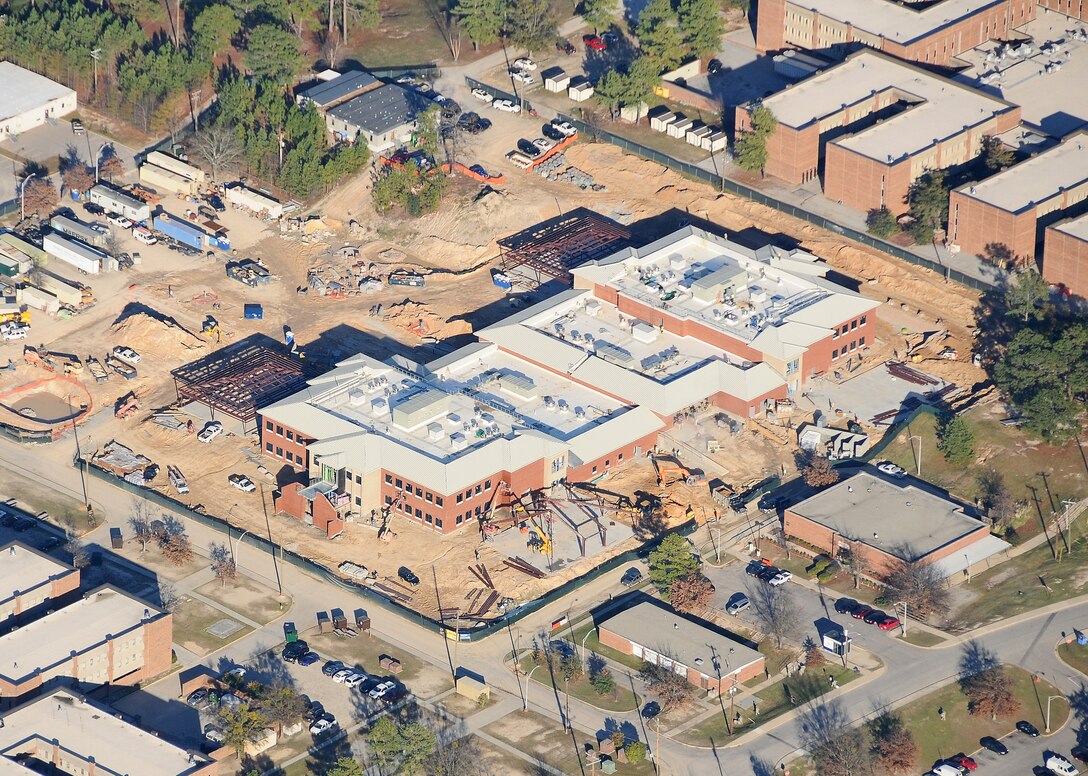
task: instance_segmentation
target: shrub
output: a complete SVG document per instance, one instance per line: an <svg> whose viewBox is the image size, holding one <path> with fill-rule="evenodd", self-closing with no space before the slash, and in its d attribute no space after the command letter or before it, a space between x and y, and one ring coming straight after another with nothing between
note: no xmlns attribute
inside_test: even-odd
<svg viewBox="0 0 1088 776"><path fill-rule="evenodd" d="M882 238L886 238L895 234L899 231L899 227L895 217L886 207L871 209L868 213L866 221L867 231L873 235Z"/></svg>
<svg viewBox="0 0 1088 776"><path fill-rule="evenodd" d="M625 745L624 749L628 762L632 764L638 763L644 761L647 755L647 747L643 742L637 741L629 742Z"/></svg>

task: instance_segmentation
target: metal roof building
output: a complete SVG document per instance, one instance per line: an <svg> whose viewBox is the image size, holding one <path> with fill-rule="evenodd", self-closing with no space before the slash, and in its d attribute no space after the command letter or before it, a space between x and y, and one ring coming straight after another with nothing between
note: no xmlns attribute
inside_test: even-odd
<svg viewBox="0 0 1088 776"><path fill-rule="evenodd" d="M388 84L363 93L327 111L327 121L330 131L349 140L360 134L365 136L371 149L379 152L393 147L398 143L407 141L415 127L415 123L420 114L436 103L415 91L398 84Z"/></svg>
<svg viewBox="0 0 1088 776"><path fill-rule="evenodd" d="M318 108L324 110L339 104L373 87L380 86L380 82L369 73L361 70L352 70L330 80L321 82L303 89L296 94L296 100L299 104L312 103Z"/></svg>
<svg viewBox="0 0 1088 776"><path fill-rule="evenodd" d="M78 108L76 91L8 61L0 62L0 139L30 130L47 122L74 112Z"/></svg>

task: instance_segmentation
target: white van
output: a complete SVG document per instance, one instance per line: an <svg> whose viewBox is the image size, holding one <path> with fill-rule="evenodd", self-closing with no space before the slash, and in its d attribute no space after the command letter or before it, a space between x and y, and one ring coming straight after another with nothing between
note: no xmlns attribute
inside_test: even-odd
<svg viewBox="0 0 1088 776"><path fill-rule="evenodd" d="M156 244L158 240L153 235L149 229L140 225L133 230L133 235L137 241L147 245L152 245Z"/></svg>

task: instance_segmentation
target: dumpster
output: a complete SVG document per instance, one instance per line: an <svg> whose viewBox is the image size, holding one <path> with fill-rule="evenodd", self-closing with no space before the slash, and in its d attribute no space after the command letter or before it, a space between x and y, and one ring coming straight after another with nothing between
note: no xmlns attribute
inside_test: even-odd
<svg viewBox="0 0 1088 776"><path fill-rule="evenodd" d="M124 543L122 533L120 527L111 527L109 533L110 533L111 547L114 549L122 549Z"/></svg>
<svg viewBox="0 0 1088 776"><path fill-rule="evenodd" d="M287 643L293 643L298 641L298 636L296 627L293 622L284 622L283 626L285 641Z"/></svg>
<svg viewBox="0 0 1088 776"><path fill-rule="evenodd" d="M244 319L254 319L258 320L263 319L263 307L259 304L252 304L248 303L244 305Z"/></svg>

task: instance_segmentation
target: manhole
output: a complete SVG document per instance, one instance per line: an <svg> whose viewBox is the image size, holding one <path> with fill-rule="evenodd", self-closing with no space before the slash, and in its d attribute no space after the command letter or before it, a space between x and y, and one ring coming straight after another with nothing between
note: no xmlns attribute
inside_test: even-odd
<svg viewBox="0 0 1088 776"><path fill-rule="evenodd" d="M221 619L210 626L206 628L206 632L221 639L225 639L243 628L242 624L232 619Z"/></svg>

